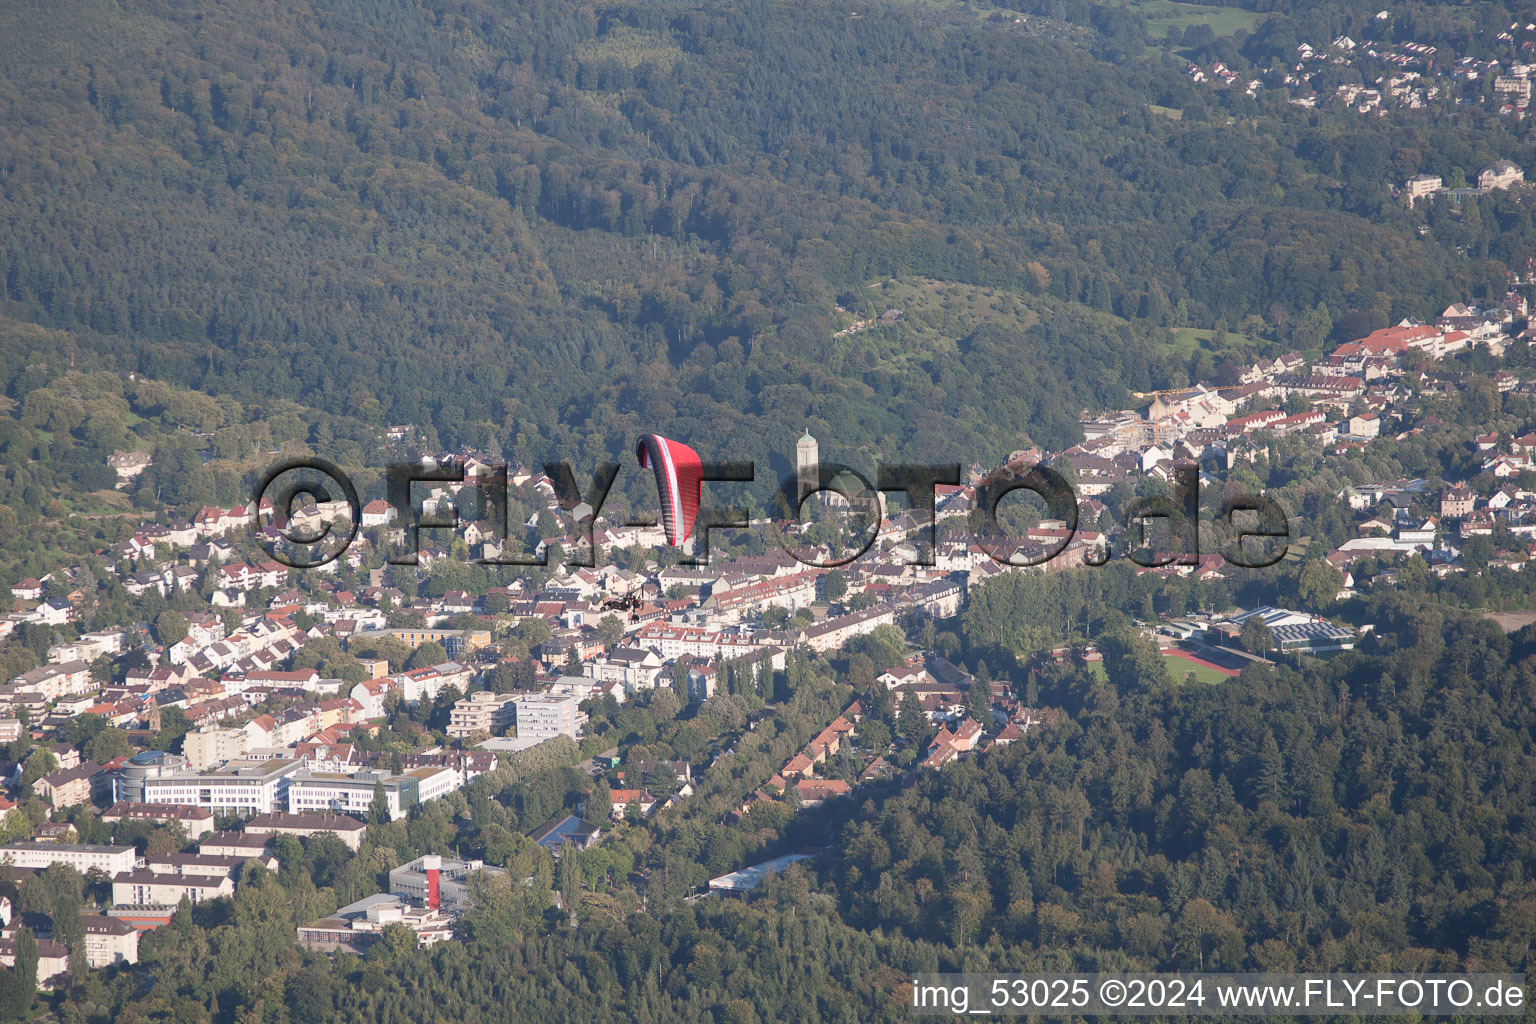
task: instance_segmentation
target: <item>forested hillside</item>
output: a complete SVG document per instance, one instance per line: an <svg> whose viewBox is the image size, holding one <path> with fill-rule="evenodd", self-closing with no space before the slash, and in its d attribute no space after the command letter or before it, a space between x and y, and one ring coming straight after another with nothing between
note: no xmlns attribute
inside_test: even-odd
<svg viewBox="0 0 1536 1024"><path fill-rule="evenodd" d="M331 413L434 429L443 442L502 447L518 457L620 455L639 429L662 429L712 450L767 460L807 421L849 452L1000 455L1027 440L1056 445L1073 439L1077 411L1207 372L1240 342L1180 355L1165 343L1168 325L1239 327L1272 349L1316 347L1353 311L1352 326L1429 313L1504 277L1476 224L1421 237L1383 191L1407 156L1332 115L1193 91L1173 51L1143 47L1144 24L1091 4L1012 17L981 7L752 2L738 5L431 2L254 4L135 3L107 8L73 1L11 4L1 13L0 112L10 136L0 160L0 296L11 315L75 331L100 364L248 402L277 393ZM1030 310L1029 325L980 323L920 359L890 360L916 322L834 340L843 313L881 312L872 284L909 276L1000 290ZM1467 160L1520 155L1496 123L1457 129ZM1448 132L1428 122L1405 133L1433 155Z"/></svg>

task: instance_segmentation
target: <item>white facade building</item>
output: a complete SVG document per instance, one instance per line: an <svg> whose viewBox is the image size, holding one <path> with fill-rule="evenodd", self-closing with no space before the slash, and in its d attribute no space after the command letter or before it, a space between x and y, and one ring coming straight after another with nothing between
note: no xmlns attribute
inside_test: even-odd
<svg viewBox="0 0 1536 1024"><path fill-rule="evenodd" d="M19 842L0 847L0 864L31 869L43 869L56 864L67 864L82 873L95 869L111 874L132 870L137 858L136 850L132 847L24 842Z"/></svg>
<svg viewBox="0 0 1536 1024"><path fill-rule="evenodd" d="M207 808L216 814L244 816L267 813L285 809L287 792L291 777L299 770L301 762L290 757L261 761L232 761L219 770L210 772L180 771L144 779L142 802L181 804Z"/></svg>
<svg viewBox="0 0 1536 1024"><path fill-rule="evenodd" d="M293 814L347 814L367 821L377 788L382 787L391 822L405 817L411 807L437 799L462 787L464 778L456 768L429 766L412 769L399 775L373 770L361 771L351 775L306 771L300 772L293 777L287 792L287 810Z"/></svg>
<svg viewBox="0 0 1536 1024"><path fill-rule="evenodd" d="M518 695L515 700L517 737L545 739L561 735L577 738L585 717L579 709L580 700L574 696L562 696L551 694Z"/></svg>

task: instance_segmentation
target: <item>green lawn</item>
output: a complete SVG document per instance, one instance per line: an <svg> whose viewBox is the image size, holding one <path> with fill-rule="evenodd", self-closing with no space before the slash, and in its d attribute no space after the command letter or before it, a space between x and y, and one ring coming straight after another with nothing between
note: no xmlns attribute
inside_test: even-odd
<svg viewBox="0 0 1536 1024"><path fill-rule="evenodd" d="M1176 656L1165 655L1164 660L1173 679L1177 682L1183 683L1192 672L1197 682L1212 685L1227 682L1231 677L1207 665L1197 664Z"/></svg>
<svg viewBox="0 0 1536 1024"><path fill-rule="evenodd" d="M1177 683L1184 683L1190 673L1194 673L1197 682L1212 685L1225 682L1232 678L1211 667L1197 664L1173 655L1164 655L1163 659L1173 680ZM1101 679L1107 678L1102 661L1088 664L1088 670Z"/></svg>
<svg viewBox="0 0 1536 1024"><path fill-rule="evenodd" d="M1252 32L1259 20L1260 14L1235 7L1222 7L1168 0L1129 0L1129 9L1146 17L1152 38L1163 38L1171 32L1182 34L1186 27L1199 24L1208 24L1217 37L1230 36L1240 29Z"/></svg>
<svg viewBox="0 0 1536 1024"><path fill-rule="evenodd" d="M1258 340L1231 330L1226 332L1225 339L1219 346L1213 342L1214 330L1184 327L1169 330L1169 344L1181 358L1187 359L1193 356L1199 348L1212 352L1219 348L1243 348L1258 344Z"/></svg>

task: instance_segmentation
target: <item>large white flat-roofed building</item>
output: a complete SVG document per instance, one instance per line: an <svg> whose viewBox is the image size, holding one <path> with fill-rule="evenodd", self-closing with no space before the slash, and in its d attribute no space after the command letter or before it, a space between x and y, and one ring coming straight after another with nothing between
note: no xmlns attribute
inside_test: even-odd
<svg viewBox="0 0 1536 1024"><path fill-rule="evenodd" d="M269 813L284 808L291 776L300 770L301 761L290 758L277 758L268 760L232 761L217 771L206 772L180 771L144 779L142 802L176 804L202 807L220 815L242 816Z"/></svg>
<svg viewBox="0 0 1536 1024"><path fill-rule="evenodd" d="M790 854L720 876L709 881L709 887L712 892L728 894L740 894L752 891L768 876L781 872L793 864L810 858L808 854Z"/></svg>
<svg viewBox="0 0 1536 1024"><path fill-rule="evenodd" d="M585 720L584 714L579 710L580 700L573 695L537 694L520 695L515 698L517 736L521 739L531 738L546 739L561 735L576 739Z"/></svg>
<svg viewBox="0 0 1536 1024"><path fill-rule="evenodd" d="M508 736L490 738L476 745L477 749L495 753L499 755L510 755L529 749L541 743L546 742L546 738Z"/></svg>
<svg viewBox="0 0 1536 1024"><path fill-rule="evenodd" d="M19 842L0 847L0 864L29 869L44 869L57 864L69 865L83 874L94 869L112 874L132 870L137 860L137 853L134 847L55 843Z"/></svg>
<svg viewBox="0 0 1536 1024"><path fill-rule="evenodd" d="M1306 653L1353 649L1357 638L1354 631L1336 626L1321 617L1308 613L1267 606L1262 606L1231 617L1224 630L1235 635L1240 628L1251 620L1260 621L1269 627L1273 643L1272 650Z"/></svg>
<svg viewBox="0 0 1536 1024"><path fill-rule="evenodd" d="M398 775L383 771L367 770L349 774L303 771L295 775L288 790L288 811L292 814L345 814L368 818L377 787L382 787L391 822L403 818L411 807L434 800L461 787L463 783L463 775L452 767L428 766L413 769Z"/></svg>
<svg viewBox="0 0 1536 1024"><path fill-rule="evenodd" d="M486 866L481 860L466 861L432 855L427 855L389 870L390 893L417 905L461 911L470 903L470 892L467 880L473 872L482 870L493 876L505 875L504 869Z"/></svg>
<svg viewBox="0 0 1536 1024"><path fill-rule="evenodd" d="M235 888L235 881L230 875L206 876L160 873L147 870L122 872L113 878L113 903L118 906L176 907L184 896L193 904L206 900L233 895Z"/></svg>

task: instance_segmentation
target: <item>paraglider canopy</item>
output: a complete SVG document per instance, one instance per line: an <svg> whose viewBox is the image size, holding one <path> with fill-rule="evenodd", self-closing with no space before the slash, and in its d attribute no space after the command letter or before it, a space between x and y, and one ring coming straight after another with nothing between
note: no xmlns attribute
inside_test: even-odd
<svg viewBox="0 0 1536 1024"><path fill-rule="evenodd" d="M640 437L636 452L641 467L653 469L661 502L663 522L668 542L675 547L683 545L692 533L699 508L703 478L703 465L696 451L685 445L655 434Z"/></svg>

